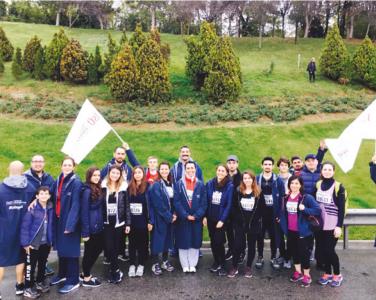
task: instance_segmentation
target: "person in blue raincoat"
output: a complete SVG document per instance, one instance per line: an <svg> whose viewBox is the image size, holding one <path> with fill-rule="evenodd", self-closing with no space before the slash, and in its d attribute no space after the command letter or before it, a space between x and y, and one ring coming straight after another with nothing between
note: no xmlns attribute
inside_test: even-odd
<svg viewBox="0 0 376 300"><path fill-rule="evenodd" d="M207 206L205 187L203 182L196 177L196 164L193 162L187 162L185 165L185 176L179 180L174 188L174 204L177 216L176 233L176 245L179 251L179 259L184 273L190 272L195 273L199 255L199 250L202 244L203 222L203 218L206 212Z"/></svg>
<svg viewBox="0 0 376 300"><path fill-rule="evenodd" d="M4 275L5 267L16 266L16 295L22 295L24 291L23 278L25 255L24 251L20 244L20 228L22 220L34 191L28 183L23 171L24 165L19 161L12 161L9 166L9 177L6 177L0 185L0 284Z"/></svg>
<svg viewBox="0 0 376 300"><path fill-rule="evenodd" d="M72 158L66 157L62 162L61 168L62 172L57 179L53 187L53 193L54 215L53 220L54 232L53 236L54 238L53 245L57 252L59 260L59 268L58 275L51 280L51 285L55 285L64 281L64 286L58 290L61 293L68 293L79 287L79 268L80 246L81 235L80 224L80 196L82 184L78 176L74 173L75 163Z"/></svg>
<svg viewBox="0 0 376 300"><path fill-rule="evenodd" d="M149 192L150 198L150 209L149 213L153 228L151 235L151 252L153 264L152 267L152 272L156 275L161 275L163 269L169 272L173 271L174 268L168 260L168 250L172 245L172 225L176 220L176 215L174 211L173 200L174 192L170 172L170 166L168 162L162 162L159 166L158 171L160 179L154 182Z"/></svg>

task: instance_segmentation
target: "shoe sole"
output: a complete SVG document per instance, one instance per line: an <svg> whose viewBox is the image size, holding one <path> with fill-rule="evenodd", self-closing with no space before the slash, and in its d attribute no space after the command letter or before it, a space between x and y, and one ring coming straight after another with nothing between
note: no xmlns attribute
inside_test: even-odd
<svg viewBox="0 0 376 300"><path fill-rule="evenodd" d="M61 294L67 294L79 288L79 285L74 286L71 290L65 292L64 290L64 292L59 290L58 292Z"/></svg>
<svg viewBox="0 0 376 300"><path fill-rule="evenodd" d="M100 286L103 284L95 285L88 285L82 284L83 287L95 288Z"/></svg>
<svg viewBox="0 0 376 300"><path fill-rule="evenodd" d="M295 283L300 281L304 278L302 278L295 280L290 278L289 281L293 283Z"/></svg>
<svg viewBox="0 0 376 300"><path fill-rule="evenodd" d="M225 260L227 261L232 259L233 256L231 254L231 256L226 258Z"/></svg>
<svg viewBox="0 0 376 300"><path fill-rule="evenodd" d="M50 286L58 285L58 284L66 281L66 278L62 278L64 279L60 279L60 280L56 282L52 282L51 281Z"/></svg>

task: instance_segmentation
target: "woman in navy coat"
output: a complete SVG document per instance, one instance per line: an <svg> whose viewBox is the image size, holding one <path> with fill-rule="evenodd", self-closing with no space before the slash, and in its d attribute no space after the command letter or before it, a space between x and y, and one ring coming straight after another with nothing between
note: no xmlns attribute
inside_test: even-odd
<svg viewBox="0 0 376 300"><path fill-rule="evenodd" d="M81 233L80 230L80 194L82 185L80 179L74 172L75 163L72 158L67 157L63 160L61 168L62 172L53 186L53 192L54 214L53 218L54 232L53 236L54 238L53 244L57 252L59 260L59 270L58 275L51 280L51 285L55 285L64 281L64 286L58 290L61 293L68 293L79 287L79 268L80 246Z"/></svg>
<svg viewBox="0 0 376 300"><path fill-rule="evenodd" d="M168 162L163 162L159 165L159 169L158 171L160 179L152 185L149 193L150 199L150 209L149 213L153 228L151 235L151 251L153 263L152 270L155 275L162 275L162 269L170 272L174 270L174 268L168 260L168 251L172 246L172 225L176 220L176 215L174 211L173 202L174 191L170 173L170 166Z"/></svg>
<svg viewBox="0 0 376 300"><path fill-rule="evenodd" d="M192 161L185 164L185 176L179 180L174 188L174 204L177 216L176 237L176 245L179 250L179 257L183 272L196 272L196 267L199 256L199 250L202 244L203 220L207 207L205 187L203 182L196 177L196 166Z"/></svg>

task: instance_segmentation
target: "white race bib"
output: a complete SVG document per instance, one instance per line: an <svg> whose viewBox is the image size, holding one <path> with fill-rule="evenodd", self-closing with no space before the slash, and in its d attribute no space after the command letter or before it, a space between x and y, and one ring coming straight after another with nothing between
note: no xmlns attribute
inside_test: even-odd
<svg viewBox="0 0 376 300"><path fill-rule="evenodd" d="M286 204L286 208L287 212L293 214L293 213L297 213L298 202L296 202L288 201Z"/></svg>
<svg viewBox="0 0 376 300"><path fill-rule="evenodd" d="M107 206L107 214L108 216L112 216L116 215L117 211L117 203L108 203Z"/></svg>
<svg viewBox="0 0 376 300"><path fill-rule="evenodd" d="M241 205L244 210L248 211L252 211L254 207L255 202L255 198L253 197L249 198L242 198L240 202Z"/></svg>
<svg viewBox="0 0 376 300"><path fill-rule="evenodd" d="M193 195L193 191L189 190L185 191L187 192L188 200L192 201Z"/></svg>
<svg viewBox="0 0 376 300"><path fill-rule="evenodd" d="M264 195L265 202L266 206L272 206L273 204L273 196L271 195Z"/></svg>
<svg viewBox="0 0 376 300"><path fill-rule="evenodd" d="M141 203L130 203L130 210L132 215L142 215L143 210L142 205Z"/></svg>
<svg viewBox="0 0 376 300"><path fill-rule="evenodd" d="M222 198L222 193L217 191L215 191L212 196L212 204L214 205L218 205L220 204L221 196Z"/></svg>
<svg viewBox="0 0 376 300"><path fill-rule="evenodd" d="M318 191L316 195L316 200L321 203L326 204L330 204L332 201L332 196L327 193L323 193L319 191Z"/></svg>
<svg viewBox="0 0 376 300"><path fill-rule="evenodd" d="M169 198L173 198L174 194L173 188L169 186L166 186L166 188Z"/></svg>

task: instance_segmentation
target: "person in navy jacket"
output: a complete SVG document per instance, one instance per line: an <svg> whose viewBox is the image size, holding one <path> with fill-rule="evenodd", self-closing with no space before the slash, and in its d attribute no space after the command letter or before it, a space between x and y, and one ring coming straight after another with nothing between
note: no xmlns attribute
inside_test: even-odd
<svg viewBox="0 0 376 300"><path fill-rule="evenodd" d="M22 295L24 291L23 278L25 253L20 244L20 228L22 220L32 196L34 195L34 189L30 187L25 176L23 174L24 165L19 161L12 161L9 166L9 177L6 177L0 185L0 284L4 275L5 267L16 266L16 295Z"/></svg>
<svg viewBox="0 0 376 300"><path fill-rule="evenodd" d="M61 168L62 172L57 179L53 188L53 194L54 214L53 218L54 224L53 238L54 237L53 245L57 252L59 260L59 268L58 275L51 280L51 285L55 285L64 281L64 285L58 292L65 294L70 292L79 287L79 268L80 246L81 233L80 224L80 197L82 184L78 176L74 173L75 163L72 158L66 157L62 162Z"/></svg>
<svg viewBox="0 0 376 300"><path fill-rule="evenodd" d="M36 194L37 201L35 206L28 210L23 219L21 227L20 240L22 246L25 250L27 255L26 263L25 282L25 287L24 296L30 298L34 299L40 296L40 292L44 293L49 291L49 286L45 280L45 267L51 248L53 237L53 230L52 226L53 214L53 204L49 201L51 196L50 191L50 187L46 186L38 187ZM35 269L38 265L38 271L35 286L34 277Z"/></svg>
<svg viewBox="0 0 376 300"><path fill-rule="evenodd" d="M195 274L199 255L199 250L202 244L203 224L203 220L207 207L205 187L204 183L196 177L196 164L192 162L187 162L185 165L185 174L183 178L178 181L174 187L174 206L177 214L176 229L176 245L179 250L179 259L184 273L190 272Z"/></svg>
<svg viewBox="0 0 376 300"><path fill-rule="evenodd" d="M177 183L180 179L184 177L185 170L185 166L187 162L193 162L195 165L196 172L196 176L200 181L204 182L202 171L200 167L197 162L193 160L191 156L191 152L189 147L185 145L180 148L180 152L178 161L177 161L171 169L172 180L174 184Z"/></svg>
<svg viewBox="0 0 376 300"><path fill-rule="evenodd" d="M208 181L206 185L207 197L207 211L206 215L212 253L213 253L214 261L213 265L210 270L220 276L224 276L227 275L225 268L225 249L224 245L226 241L224 224L229 216L232 207L233 189L233 184L227 166L223 165L219 165L216 169L216 177Z"/></svg>
<svg viewBox="0 0 376 300"><path fill-rule="evenodd" d="M285 195L285 189L283 181L277 175L273 173L274 159L271 157L264 157L262 161L262 167L263 171L256 179L261 192L260 201L262 220L262 229L257 241L257 245L258 257L256 263L256 268L262 268L264 264L263 254L265 234L267 230L270 238L271 260L272 267L275 269L280 269L280 262L276 257L277 248L280 246L280 232L279 227L276 221L281 203L284 195ZM282 247L280 250L280 256L284 256Z"/></svg>
<svg viewBox="0 0 376 300"><path fill-rule="evenodd" d="M308 219L309 216L321 216L321 208L312 195L304 193L304 188L302 178L294 175L288 179L289 194L285 196L279 213L279 223L284 233L287 237L287 246L288 252L292 255L295 271L289 280L292 282L301 282L302 287L308 287L312 281L310 275L310 252L309 248L313 233L310 226Z"/></svg>
<svg viewBox="0 0 376 300"><path fill-rule="evenodd" d="M100 170L96 167L90 167L86 173L86 180L81 193L81 235L84 242L84 255L82 261L83 274L81 274L82 284L85 287L96 287L101 285L101 282L91 274L91 270L97 259L104 248L103 228L104 230L103 212L104 198L101 186Z"/></svg>
<svg viewBox="0 0 376 300"><path fill-rule="evenodd" d="M151 187L149 194L150 198L150 219L153 226L151 234L151 240L152 272L156 275L162 275L162 269L170 272L174 270L174 268L168 260L168 250L172 245L172 225L176 220L177 216L174 210L173 201L174 194L172 180L171 182L170 167L169 162L162 162L159 166L158 171L160 179L154 182L154 183Z"/></svg>

